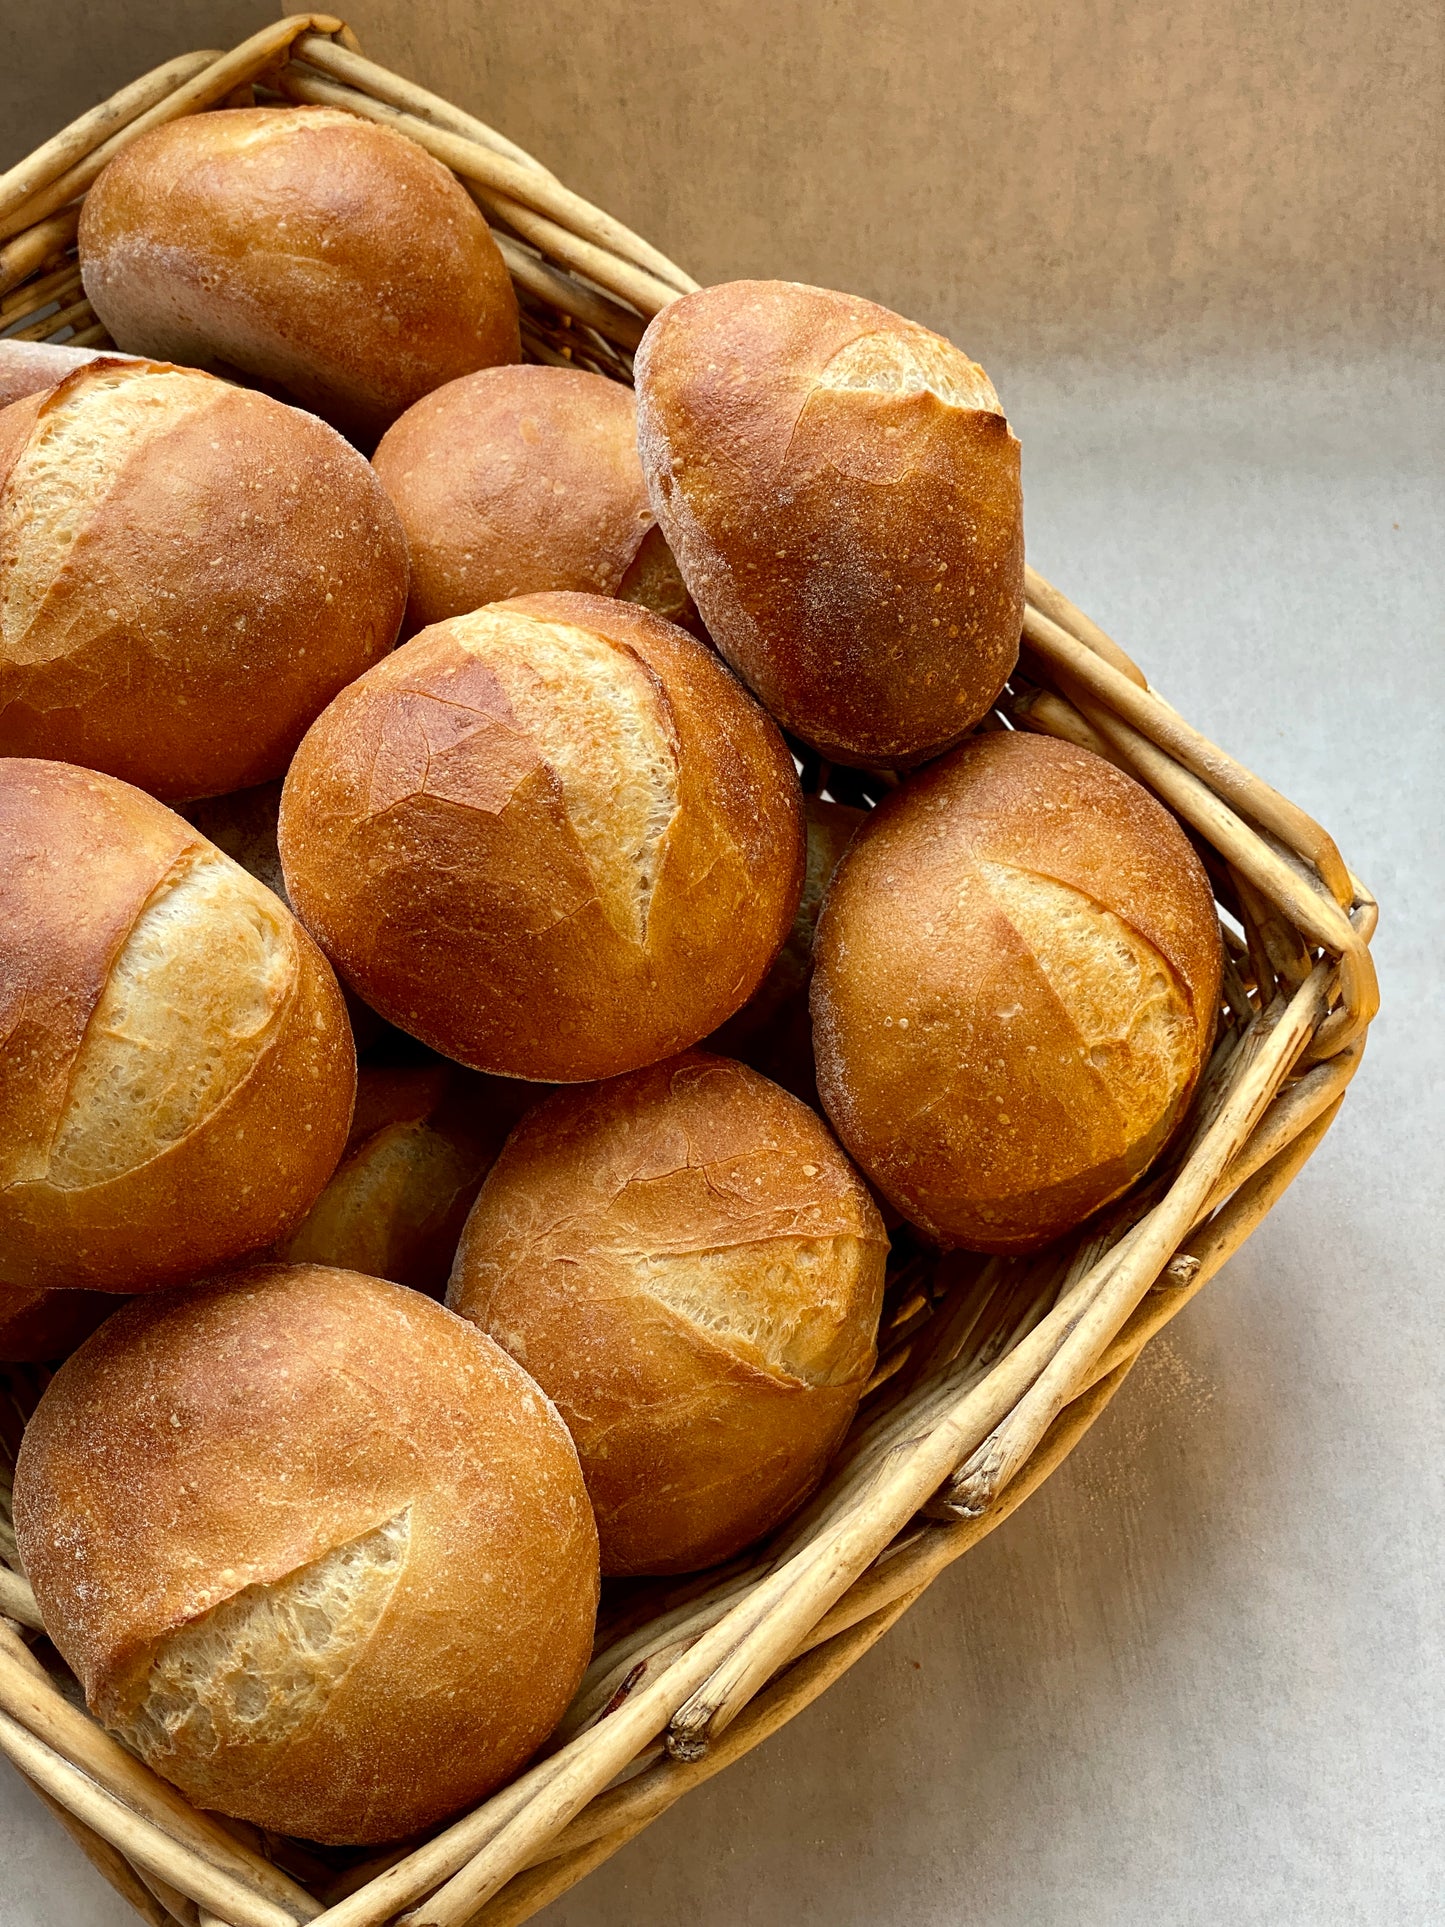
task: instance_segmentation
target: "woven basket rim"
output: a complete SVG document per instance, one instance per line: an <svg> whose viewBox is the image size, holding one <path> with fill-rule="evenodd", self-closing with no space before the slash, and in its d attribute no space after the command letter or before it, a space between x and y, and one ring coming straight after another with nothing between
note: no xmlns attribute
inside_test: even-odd
<svg viewBox="0 0 1445 1927"><path fill-rule="evenodd" d="M759 1549L687 1582L642 1586L601 1631L593 1664L552 1747L507 1787L403 1853L330 1856L197 1811L75 1706L26 1641L43 1630L5 1518L0 1519L0 1747L124 1899L157 1927L280 1927L315 1918L332 1927L513 1927L556 1898L688 1791L775 1732L867 1651L946 1566L995 1528L1051 1474L1104 1411L1145 1345L1245 1241L1295 1178L1336 1117L1380 999L1369 947L1377 906L1318 823L1187 725L1116 642L1030 567L1021 664L987 726L1023 728L1086 746L1139 779L1178 817L1204 857L1220 908L1226 958L1219 1039L1188 1124L1166 1163L1074 1238L1026 1260L911 1254L892 1273L877 1371L855 1427L817 1498ZM93 109L0 177L0 326L12 339L113 347L85 298L74 253L79 204L106 160L153 124L255 97L335 106L396 128L448 165L487 215L518 291L526 358L631 380L631 356L650 317L697 284L655 247L566 187L539 162L474 116L366 59L348 26L331 14L298 14L268 26L229 52L179 55ZM0 1367L0 1433L8 1460L47 1375L42 1367ZM887 772L838 772L811 758L804 775L814 789L872 802L896 780Z"/></svg>

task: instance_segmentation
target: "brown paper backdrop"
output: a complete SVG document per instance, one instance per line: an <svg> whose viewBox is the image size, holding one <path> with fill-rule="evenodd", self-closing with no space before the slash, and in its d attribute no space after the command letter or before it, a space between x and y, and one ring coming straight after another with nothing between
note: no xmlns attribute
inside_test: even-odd
<svg viewBox="0 0 1445 1927"><path fill-rule="evenodd" d="M1084 349L1093 330L1130 334L1185 325L1224 335L1236 325L1292 335L1300 324L1391 334L1420 325L1439 276L1445 8L1333 0L1190 0L1141 5L1138 0L686 0L479 5L473 0L357 0L350 19L374 54L493 118L575 185L645 232L703 279L777 273L846 287L962 329L976 353L1001 337Z"/></svg>
<svg viewBox="0 0 1445 1927"><path fill-rule="evenodd" d="M1445 7L1360 0L1180 0L1171 5L1119 0L736 0L356 0L347 12L367 51L496 122L576 186L659 242L702 279L779 273L862 291L954 331L975 354L1016 356L1185 333L1219 344L1407 338L1424 330L1440 289ZM0 139L12 160L70 115L145 67L186 46L231 44L277 10L236 0L173 0L169 3L10 0L0 32Z"/></svg>

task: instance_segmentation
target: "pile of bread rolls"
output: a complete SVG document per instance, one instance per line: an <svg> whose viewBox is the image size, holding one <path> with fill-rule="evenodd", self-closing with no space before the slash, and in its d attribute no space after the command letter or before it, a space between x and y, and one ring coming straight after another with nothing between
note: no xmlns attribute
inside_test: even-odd
<svg viewBox="0 0 1445 1927"><path fill-rule="evenodd" d="M558 1722L587 1662L601 1576L687 1573L741 1553L806 1500L849 1427L873 1371L889 1240L1025 1253L1070 1230L1137 1180L1176 1133L1210 1047L1220 984L1219 930L1203 868L1174 820L1127 775L1081 750L1002 727L993 710L1018 657L1024 584L1019 449L986 374L944 339L865 300L783 282L734 282L679 299L646 329L635 393L581 369L519 364L518 304L485 221L453 176L396 132L323 108L221 110L150 130L99 176L79 227L85 290L123 353L86 359L0 414L0 1353L63 1357L26 1434L15 1478L15 1532L47 1629L99 1716L202 1806L320 1842L386 1842L436 1822L510 1776Z"/></svg>

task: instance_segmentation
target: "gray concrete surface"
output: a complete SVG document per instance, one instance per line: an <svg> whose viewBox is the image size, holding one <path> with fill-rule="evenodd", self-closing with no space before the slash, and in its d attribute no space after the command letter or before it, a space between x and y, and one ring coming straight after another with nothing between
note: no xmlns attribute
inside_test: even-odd
<svg viewBox="0 0 1445 1927"><path fill-rule="evenodd" d="M946 1575L870 1657L785 1732L686 1801L545 1916L553 1927L779 1924L801 1927L1434 1927L1445 1915L1442 1785L1442 1357L1439 1270L1445 769L1440 460L1445 418L1438 364L1333 349L1287 360L1192 360L1178 337L1125 361L991 368L1024 443L1031 557L1122 639L1185 714L1326 821L1384 906L1377 946L1385 1000L1364 1067L1327 1142L1261 1232L1153 1348L1083 1448L1016 1518ZM0 1773L4 1927L119 1927L131 1917L15 1779Z"/></svg>

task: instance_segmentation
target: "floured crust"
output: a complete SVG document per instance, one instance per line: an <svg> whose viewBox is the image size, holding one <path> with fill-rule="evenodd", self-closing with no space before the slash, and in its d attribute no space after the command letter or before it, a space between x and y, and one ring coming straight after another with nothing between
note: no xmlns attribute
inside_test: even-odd
<svg viewBox="0 0 1445 1927"><path fill-rule="evenodd" d="M218 359L279 387L345 431L374 438L419 397L467 372L520 358L518 309L509 274L481 213L449 170L402 135L339 110L306 106L213 111L153 128L115 157L85 200L78 239L86 293L119 347L203 367Z"/></svg>
<svg viewBox="0 0 1445 1927"><path fill-rule="evenodd" d="M653 507L712 640L778 720L837 762L891 766L919 763L958 740L988 710L1016 660L1023 609L1023 550L1018 448L984 372L941 338L867 301L788 282L736 282L702 290L668 306L650 325L636 357L640 451Z"/></svg>
<svg viewBox="0 0 1445 1927"><path fill-rule="evenodd" d="M172 1285L261 1249L300 1220L329 1176L345 1141L354 1091L355 1058L338 985L317 948L276 899L172 812L117 780L62 764L0 759L0 1092L0 1284L14 1288L82 1286L118 1292Z"/></svg>
<svg viewBox="0 0 1445 1927"><path fill-rule="evenodd" d="M285 780L279 842L291 901L346 978L381 1015L456 1060L505 1075L563 1083L616 1074L686 1047L741 1005L763 976L790 924L802 877L802 812L795 771L778 732L705 648L673 626L626 602L562 593L524 597L428 630L340 695L307 736Z"/></svg>
<svg viewBox="0 0 1445 1927"><path fill-rule="evenodd" d="M581 370L521 365L485 370L449 384L416 403L386 432L373 463L403 522L412 562L407 624L413 630L521 595L550 589L625 596L675 620L686 606L679 575L656 528L637 456L635 399L625 385Z"/></svg>
<svg viewBox="0 0 1445 1927"><path fill-rule="evenodd" d="M547 1098L523 1119L484 1185L459 1248L447 1302L493 1335L539 1380L574 1432L599 1524L607 1573L686 1571L728 1556L777 1522L810 1490L847 1425L872 1368L887 1242L870 1195L813 1111L744 1066L696 1050L626 1077Z"/></svg>
<svg viewBox="0 0 1445 1927"><path fill-rule="evenodd" d="M415 1292L352 1273L311 1266L264 1266L212 1285L127 1306L69 1360L47 1391L27 1432L16 1475L16 1530L46 1625L102 1719L125 1730L195 1801L287 1833L336 1843L389 1839L434 1822L508 1777L556 1723L588 1659L597 1593L596 1537L575 1455L561 1422L525 1374L477 1331ZM315 1615L308 1641L274 1637L300 1611ZM211 1720L186 1715L187 1703L211 1705Z"/></svg>
<svg viewBox="0 0 1445 1927"><path fill-rule="evenodd" d="M140 362L100 361L0 415L0 754L49 756L105 770L169 800L233 791L279 776L307 725L333 695L393 647L407 592L405 542L394 511L367 463L324 423L270 398L193 371Z"/></svg>
<svg viewBox="0 0 1445 1927"><path fill-rule="evenodd" d="M1222 962L1217 918L1204 869L1177 824L1137 783L1089 753L1044 737L997 733L975 739L888 799L857 838L836 875L818 927L812 1005L819 1089L832 1121L870 1178L908 1218L942 1242L987 1250L1027 1250L1061 1233L1132 1184L1158 1153L1182 1116L1212 1043Z"/></svg>

